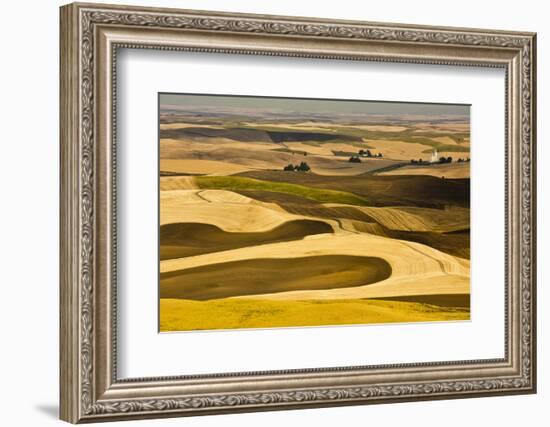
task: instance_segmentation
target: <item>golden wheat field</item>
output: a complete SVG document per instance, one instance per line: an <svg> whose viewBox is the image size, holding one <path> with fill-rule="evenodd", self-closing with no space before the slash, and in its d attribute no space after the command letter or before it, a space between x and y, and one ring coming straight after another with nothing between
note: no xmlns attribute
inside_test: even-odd
<svg viewBox="0 0 550 427"><path fill-rule="evenodd" d="M470 157L469 110L467 106L395 104L276 98L181 95L161 95L160 121L159 228L159 315L161 332L180 331L469 320L470 314Z"/></svg>

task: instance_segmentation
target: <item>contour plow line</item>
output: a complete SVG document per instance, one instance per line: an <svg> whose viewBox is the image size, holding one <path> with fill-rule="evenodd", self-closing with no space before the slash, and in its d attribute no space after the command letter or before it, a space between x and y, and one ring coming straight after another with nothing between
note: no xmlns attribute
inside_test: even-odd
<svg viewBox="0 0 550 427"><path fill-rule="evenodd" d="M374 235L362 234L320 234L306 237L302 240L261 245L183 258L162 261L160 267L161 273L176 271L191 268L235 261L269 258L294 258L329 255L346 255L382 258L390 264L392 272L388 279L369 285L335 289L292 291L270 294L248 295L247 298L300 300L323 299L377 298L388 296L454 294L469 294L469 262L452 256L418 243L406 242Z"/></svg>
<svg viewBox="0 0 550 427"><path fill-rule="evenodd" d="M276 204L258 201L231 191L221 190L174 190L161 192L160 225L179 223L199 223L212 224L227 232L267 232L287 222L298 220L315 220L329 224L333 229L335 233L351 233L355 231L344 229L337 220L313 217L304 215L297 215L289 213Z"/></svg>

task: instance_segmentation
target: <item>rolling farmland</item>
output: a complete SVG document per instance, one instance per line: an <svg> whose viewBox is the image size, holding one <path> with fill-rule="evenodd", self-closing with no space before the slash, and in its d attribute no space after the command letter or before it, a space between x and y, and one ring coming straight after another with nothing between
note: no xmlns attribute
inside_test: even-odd
<svg viewBox="0 0 550 427"><path fill-rule="evenodd" d="M160 331L166 331L428 321L467 320L470 314L470 229L469 124L465 115L357 114L321 113L316 110L290 114L275 108L250 110L225 103L219 108L161 104L160 121L160 252ZM441 154L442 161L427 161L434 152Z"/></svg>

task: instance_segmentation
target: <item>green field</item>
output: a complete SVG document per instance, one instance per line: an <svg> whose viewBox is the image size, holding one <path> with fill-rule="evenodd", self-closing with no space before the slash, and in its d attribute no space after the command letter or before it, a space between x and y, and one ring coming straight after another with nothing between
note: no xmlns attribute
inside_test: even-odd
<svg viewBox="0 0 550 427"><path fill-rule="evenodd" d="M322 203L337 203L364 206L368 205L367 200L352 193L338 190L315 188L292 183L267 181L239 176L201 176L196 178L197 185L202 189L219 189L232 191L257 190L288 194L302 197ZM285 172L289 176L301 174L298 172Z"/></svg>
<svg viewBox="0 0 550 427"><path fill-rule="evenodd" d="M306 187L309 191L322 190L331 190L353 195L363 200L363 203L334 202L328 203L339 203L374 206L403 206L441 208L451 206L470 207L470 179L442 179L431 176L420 175L416 176L379 176L368 174L353 176L322 176L311 172L305 173L292 173L272 170L274 171L253 171L241 173L232 177L244 177L269 182L269 185L281 183ZM253 189L261 190L263 188L242 188L242 190ZM234 191L240 191L237 187Z"/></svg>

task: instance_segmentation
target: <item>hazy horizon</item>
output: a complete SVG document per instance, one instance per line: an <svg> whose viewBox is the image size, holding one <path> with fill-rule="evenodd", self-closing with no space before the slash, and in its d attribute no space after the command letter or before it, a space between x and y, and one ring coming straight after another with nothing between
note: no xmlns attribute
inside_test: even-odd
<svg viewBox="0 0 550 427"><path fill-rule="evenodd" d="M242 114L246 111L251 111L257 114L266 113L282 114L296 112L302 115L356 115L361 114L399 116L439 116L443 118L457 117L468 121L470 113L470 105L460 104L443 104L361 100L317 99L224 95L170 94L160 93L159 98L161 112L171 111L208 110L216 109L236 114Z"/></svg>

